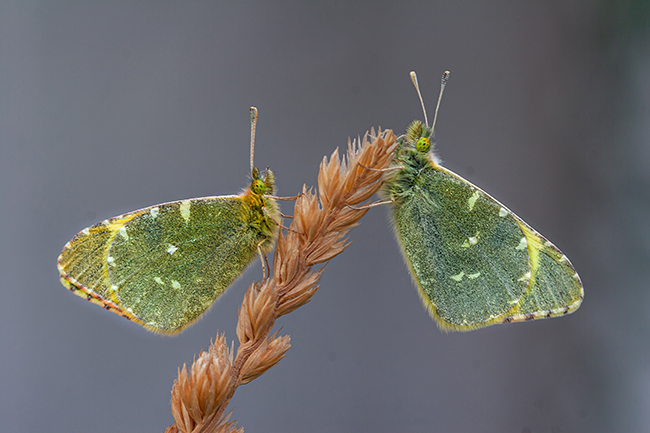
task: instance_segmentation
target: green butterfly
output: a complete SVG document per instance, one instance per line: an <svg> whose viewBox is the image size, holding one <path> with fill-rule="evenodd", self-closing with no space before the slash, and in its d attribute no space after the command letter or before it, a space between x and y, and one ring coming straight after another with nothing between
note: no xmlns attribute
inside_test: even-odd
<svg viewBox="0 0 650 433"><path fill-rule="evenodd" d="M392 168L388 173L382 193L383 197L393 203L391 215L398 241L425 306L441 328L445 330L465 331L496 324L531 320L566 315L576 310L581 304L584 294L581 280L568 259L560 250L502 204L478 187L442 166L436 156L431 152L433 127L429 127L424 110L425 122L413 121L399 141ZM449 73L443 75L439 104ZM416 76L412 71L411 76L419 95Z"/></svg>
<svg viewBox="0 0 650 433"><path fill-rule="evenodd" d="M141 209L103 221L83 230L65 245L57 263L63 285L74 293L90 301L141 325L152 331L167 334L174 334L196 321L235 280L255 257L271 251L278 236L280 216L279 208L274 198L274 175L268 168L264 176L253 165L254 134L258 111L251 106L251 186L239 195L207 197L165 203Z"/></svg>

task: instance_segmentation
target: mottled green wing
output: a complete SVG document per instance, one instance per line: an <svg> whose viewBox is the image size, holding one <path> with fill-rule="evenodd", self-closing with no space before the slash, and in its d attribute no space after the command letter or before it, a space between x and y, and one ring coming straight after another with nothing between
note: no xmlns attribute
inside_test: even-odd
<svg viewBox="0 0 650 433"><path fill-rule="evenodd" d="M246 217L250 210L240 196L227 196L195 199L164 204L140 210L105 221L81 232L66 246L59 259L59 268L64 284L79 294L155 331L169 333L177 332L201 316L240 274L255 255L262 238L247 222Z"/></svg>
<svg viewBox="0 0 650 433"><path fill-rule="evenodd" d="M496 323L534 319L568 313L577 309L582 299L582 287L576 273L564 255L500 203L472 184L440 166L432 163L420 172L413 185L394 206L393 215L398 236L405 259L410 266L424 303L442 328L450 330L468 330Z"/></svg>
<svg viewBox="0 0 650 433"><path fill-rule="evenodd" d="M502 315L511 309L521 298L527 287L531 274L525 237L516 220L489 196L476 187L430 165L424 168L416 178L414 184L393 208L393 214L399 240L405 257L412 270L424 301L433 316L444 329L471 329Z"/></svg>

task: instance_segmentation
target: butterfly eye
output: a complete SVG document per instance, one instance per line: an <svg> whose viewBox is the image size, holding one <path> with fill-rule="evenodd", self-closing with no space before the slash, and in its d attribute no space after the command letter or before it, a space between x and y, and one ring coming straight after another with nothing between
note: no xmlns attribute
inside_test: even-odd
<svg viewBox="0 0 650 433"><path fill-rule="evenodd" d="M420 152L427 152L430 150L431 146L430 141L429 139L425 137L421 137L416 143L416 149Z"/></svg>
<svg viewBox="0 0 650 433"><path fill-rule="evenodd" d="M260 179L255 179L252 183L251 188L252 192L256 194L264 194L266 191L266 187L264 181Z"/></svg>

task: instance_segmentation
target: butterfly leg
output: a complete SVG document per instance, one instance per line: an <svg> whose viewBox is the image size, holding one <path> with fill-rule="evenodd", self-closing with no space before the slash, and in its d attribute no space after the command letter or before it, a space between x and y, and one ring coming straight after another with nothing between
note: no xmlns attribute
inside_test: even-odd
<svg viewBox="0 0 650 433"><path fill-rule="evenodd" d="M266 281L267 277L267 273L266 271L267 267L270 269L267 256L262 252L261 247L262 243L258 244L257 250L259 255L263 271L263 277L262 282Z"/></svg>
<svg viewBox="0 0 650 433"><path fill-rule="evenodd" d="M391 200L386 200L384 201L380 201L372 203L362 206L355 206L346 204L347 207L356 210L363 210L368 209L379 206L388 204L392 204L394 202Z"/></svg>
<svg viewBox="0 0 650 433"><path fill-rule="evenodd" d="M405 167L400 166L384 168L385 169L379 169L368 167L365 166L358 162L356 164L363 168L370 171L387 172L399 170L403 169Z"/></svg>
<svg viewBox="0 0 650 433"><path fill-rule="evenodd" d="M265 207L264 210L264 211L267 217L269 217L275 224L284 229L290 231L292 231L299 234L305 234L303 233L298 232L295 230L290 228L283 225L278 221L271 215L270 215L266 209ZM284 217L285 217L282 213L281 215ZM292 216L288 218L293 218Z"/></svg>
<svg viewBox="0 0 650 433"><path fill-rule="evenodd" d="M292 201L296 200L305 194L303 193L300 194L292 197L284 197L270 196L266 196L268 197L276 200L285 201Z"/></svg>

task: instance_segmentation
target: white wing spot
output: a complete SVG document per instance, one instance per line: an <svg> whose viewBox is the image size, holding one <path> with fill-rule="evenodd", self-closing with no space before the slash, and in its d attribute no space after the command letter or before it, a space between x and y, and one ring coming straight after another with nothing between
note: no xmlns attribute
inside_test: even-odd
<svg viewBox="0 0 650 433"><path fill-rule="evenodd" d="M467 248L476 244L477 244L478 240L478 237L479 233L477 232L475 236L467 238L467 239L460 247Z"/></svg>
<svg viewBox="0 0 650 433"><path fill-rule="evenodd" d="M576 279L579 279L579 277L577 273L576 274L575 272L573 277Z"/></svg>
<svg viewBox="0 0 650 433"><path fill-rule="evenodd" d="M120 227L119 234L126 240L130 239L129 238L128 233L127 235L126 227L122 227L121 229Z"/></svg>
<svg viewBox="0 0 650 433"><path fill-rule="evenodd" d="M159 207L155 207L151 209L149 213L154 218L156 218L159 213L160 210Z"/></svg>
<svg viewBox="0 0 650 433"><path fill-rule="evenodd" d="M172 287L176 289L179 289L181 286L179 282L175 280L172 280Z"/></svg>
<svg viewBox="0 0 650 433"><path fill-rule="evenodd" d="M472 274L468 274L467 277L469 279L474 279L478 278L481 274L481 272L479 272Z"/></svg>
<svg viewBox="0 0 650 433"><path fill-rule="evenodd" d="M523 250L527 248L527 242L525 237L522 237L519 244L515 249L519 250Z"/></svg>
<svg viewBox="0 0 650 433"><path fill-rule="evenodd" d="M468 200L468 202L469 210L472 211L475 204L479 197L479 192L477 191L476 190Z"/></svg>
<svg viewBox="0 0 650 433"><path fill-rule="evenodd" d="M460 282L465 274L464 273L462 270L459 274L451 276L450 278L458 282Z"/></svg>
<svg viewBox="0 0 650 433"><path fill-rule="evenodd" d="M82 232L84 235L88 235L89 233L89 228L86 228L82 230Z"/></svg>
<svg viewBox="0 0 650 433"><path fill-rule="evenodd" d="M178 248L171 244L168 244L167 252L171 255L173 255L178 249Z"/></svg>
<svg viewBox="0 0 650 433"><path fill-rule="evenodd" d="M559 263L564 263L568 261L568 259L566 255L561 255L563 256L559 259Z"/></svg>
<svg viewBox="0 0 650 433"><path fill-rule="evenodd" d="M547 247L552 247L552 243L549 241L545 241L544 245Z"/></svg>
<svg viewBox="0 0 650 433"><path fill-rule="evenodd" d="M503 207L501 207L498 215L500 216L498 217L505 217L508 213L508 211Z"/></svg>
<svg viewBox="0 0 650 433"><path fill-rule="evenodd" d="M522 276L522 277L517 280L519 281L526 281L530 280L531 276L531 273L529 272L528 272Z"/></svg>
<svg viewBox="0 0 650 433"><path fill-rule="evenodd" d="M114 292L117 292L118 290L119 289L117 285L112 285L111 288Z"/></svg>
<svg viewBox="0 0 650 433"><path fill-rule="evenodd" d="M159 285L164 285L164 283L160 277L155 277L154 279L156 283L161 284Z"/></svg>
<svg viewBox="0 0 650 433"><path fill-rule="evenodd" d="M112 266L115 266L115 260L112 256L108 256L107 259L107 263Z"/></svg>
<svg viewBox="0 0 650 433"><path fill-rule="evenodd" d="M180 210L181 215L187 224L190 218L190 207L191 205L190 200L181 201Z"/></svg>

